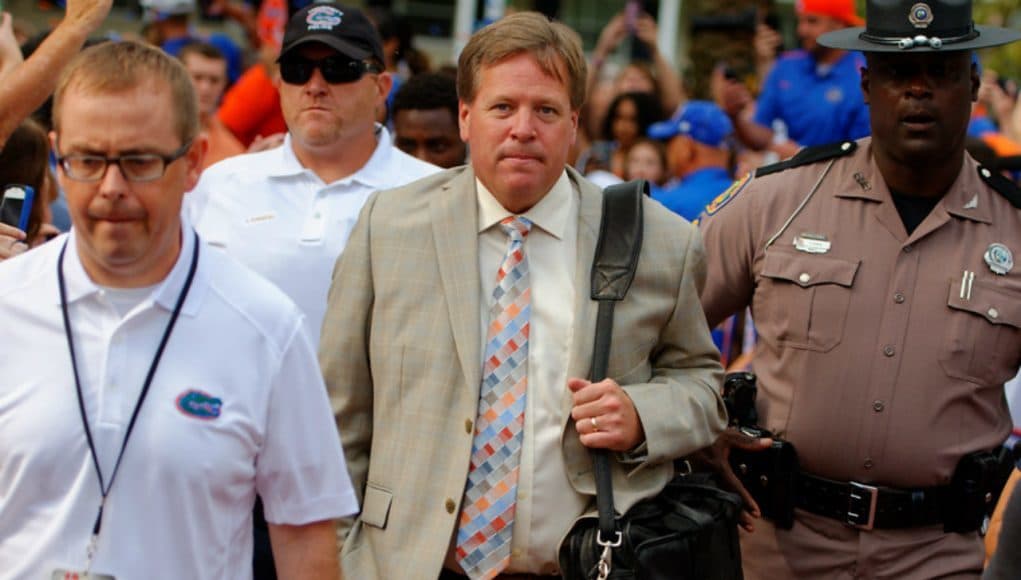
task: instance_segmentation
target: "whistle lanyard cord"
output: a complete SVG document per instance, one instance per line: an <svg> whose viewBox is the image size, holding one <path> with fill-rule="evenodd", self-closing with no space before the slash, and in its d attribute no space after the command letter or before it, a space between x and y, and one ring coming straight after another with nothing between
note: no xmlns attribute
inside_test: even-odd
<svg viewBox="0 0 1021 580"><path fill-rule="evenodd" d="M93 537L98 536L101 528L105 501L111 489L119 469L128 442L160 361L163 353L191 287L199 259L199 238L195 233L191 263L185 281L146 376L142 389L131 416L108 484L105 482L100 466L98 456L86 413L83 391L78 368L68 305L66 286L63 270L63 266L67 245L66 240L59 254L57 272L63 322L75 383L80 416L101 491L101 500L93 530Z"/></svg>

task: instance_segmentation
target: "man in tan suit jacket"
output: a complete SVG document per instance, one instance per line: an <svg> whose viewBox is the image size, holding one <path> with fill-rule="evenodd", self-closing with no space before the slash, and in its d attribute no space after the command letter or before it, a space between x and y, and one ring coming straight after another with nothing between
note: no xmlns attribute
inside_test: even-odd
<svg viewBox="0 0 1021 580"><path fill-rule="evenodd" d="M656 494L673 475L673 459L710 444L726 423L717 389L722 373L698 299L705 273L700 239L693 226L646 199L644 242L634 283L616 312L608 379L594 384L584 379L590 366L597 307L589 298L589 279L602 211L601 191L565 165L584 94L585 65L575 34L535 13L518 13L475 34L461 55L459 85L461 136L472 145L472 163L369 198L336 269L323 331L320 357L353 480L362 502L362 514L344 528L343 565L346 576L359 579L458 578L465 572L455 546L469 473L479 404L483 349L491 284L487 255L494 253L486 235L503 236L492 217L524 216L535 223L522 248L530 263L533 296L528 356L527 407L509 555L496 569L469 572L472 578L528 578L557 574L557 546L576 518L593 511L595 488L588 447L612 450L615 504L622 513L639 500Z"/></svg>

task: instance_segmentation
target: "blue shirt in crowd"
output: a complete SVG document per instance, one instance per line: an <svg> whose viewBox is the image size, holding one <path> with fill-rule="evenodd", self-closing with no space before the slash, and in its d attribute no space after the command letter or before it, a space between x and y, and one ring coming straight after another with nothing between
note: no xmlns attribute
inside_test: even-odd
<svg viewBox="0 0 1021 580"><path fill-rule="evenodd" d="M652 190L651 196L672 211L690 221L698 217L709 203L732 184L733 180L725 168L711 167L697 170L690 173L682 179L680 183L673 187Z"/></svg>
<svg viewBox="0 0 1021 580"><path fill-rule="evenodd" d="M772 128L773 120L780 119L786 125L789 138L803 147L861 138L870 134L869 114L860 86L860 68L866 65L860 52L847 52L836 62L829 66L820 66L808 52L800 50L786 53L777 60L760 93L754 118L755 123Z"/></svg>

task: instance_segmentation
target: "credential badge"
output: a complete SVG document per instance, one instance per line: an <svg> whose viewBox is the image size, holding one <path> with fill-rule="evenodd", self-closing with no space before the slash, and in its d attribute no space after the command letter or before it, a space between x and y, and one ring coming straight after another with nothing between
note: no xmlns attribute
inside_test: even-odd
<svg viewBox="0 0 1021 580"><path fill-rule="evenodd" d="M988 247L983 257L984 260L989 267L991 271L998 275L1005 275L1012 269L1014 264L1012 253L1009 248L1000 243L991 243Z"/></svg>
<svg viewBox="0 0 1021 580"><path fill-rule="evenodd" d="M822 234L804 232L794 238L793 243L796 250L807 253L818 254L823 254L829 252L831 245L826 236Z"/></svg>
<svg viewBox="0 0 1021 580"><path fill-rule="evenodd" d="M908 17L911 24L918 29L925 29L932 23L934 18L931 8L927 3L920 2L913 5L910 10Z"/></svg>

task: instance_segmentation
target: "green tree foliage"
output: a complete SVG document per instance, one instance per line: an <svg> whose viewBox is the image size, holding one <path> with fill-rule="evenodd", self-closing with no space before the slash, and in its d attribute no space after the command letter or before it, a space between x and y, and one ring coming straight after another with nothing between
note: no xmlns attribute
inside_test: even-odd
<svg viewBox="0 0 1021 580"><path fill-rule="evenodd" d="M1021 0L975 0L974 9L974 19L977 24L1000 26L1016 30L1021 29ZM1004 46L979 51L980 59L984 68L994 70L1002 77L1008 77L1014 79L1021 79L1021 41Z"/></svg>

